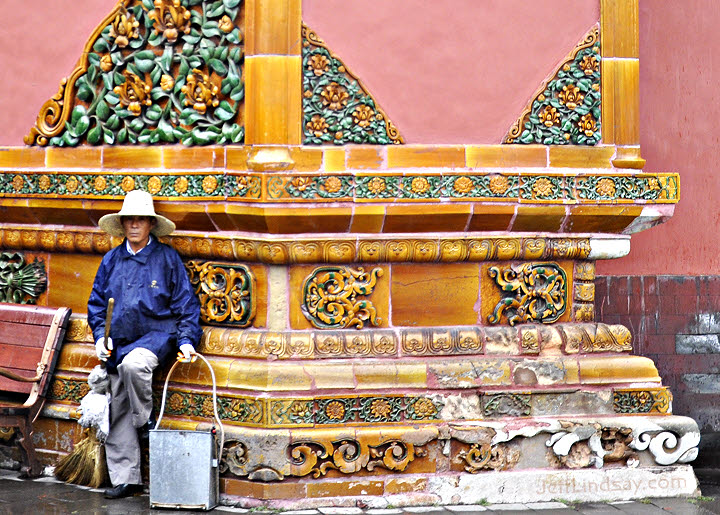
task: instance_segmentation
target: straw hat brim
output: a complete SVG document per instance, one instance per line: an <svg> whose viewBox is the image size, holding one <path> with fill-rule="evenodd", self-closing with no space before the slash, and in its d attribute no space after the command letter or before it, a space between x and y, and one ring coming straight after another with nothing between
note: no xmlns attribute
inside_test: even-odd
<svg viewBox="0 0 720 515"><path fill-rule="evenodd" d="M125 236L121 220L122 215L119 213L113 213L102 216L98 223L101 229L112 236L121 237ZM158 214L153 214L156 221L155 226L151 229L151 233L157 237L162 237L171 234L176 228L175 224L167 218Z"/></svg>

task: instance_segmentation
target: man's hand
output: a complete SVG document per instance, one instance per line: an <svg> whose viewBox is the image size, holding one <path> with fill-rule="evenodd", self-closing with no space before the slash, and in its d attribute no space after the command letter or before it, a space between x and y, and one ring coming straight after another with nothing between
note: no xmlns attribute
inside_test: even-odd
<svg viewBox="0 0 720 515"><path fill-rule="evenodd" d="M106 361L108 357L110 357L113 346L112 339L108 337L107 342L103 336L95 343L97 357L102 361Z"/></svg>
<svg viewBox="0 0 720 515"><path fill-rule="evenodd" d="M195 354L195 350L193 345L187 343L181 345L177 356L177 360L184 363L190 363L196 361L197 357Z"/></svg>

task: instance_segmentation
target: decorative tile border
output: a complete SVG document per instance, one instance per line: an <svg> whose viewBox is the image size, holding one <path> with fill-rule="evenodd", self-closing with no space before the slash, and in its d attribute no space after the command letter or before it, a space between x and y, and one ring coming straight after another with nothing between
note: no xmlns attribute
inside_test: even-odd
<svg viewBox="0 0 720 515"><path fill-rule="evenodd" d="M255 316L257 291L254 277L250 269L243 265L212 262L190 261L185 264L192 285L201 305L201 321L207 324L216 325L246 327L251 324Z"/></svg>
<svg viewBox="0 0 720 515"><path fill-rule="evenodd" d="M174 235L161 239L178 251L182 257L211 259L248 263L287 264L324 263L441 262L447 263L517 260L577 259L586 259L591 251L589 238L520 238L506 237L490 238L392 239L296 240L280 239L274 240L235 236L229 237L188 234ZM42 252L63 252L85 254L104 254L123 241L96 230L62 230L58 231L22 226L0 227L0 249Z"/></svg>
<svg viewBox="0 0 720 515"><path fill-rule="evenodd" d="M121 174L111 172L76 173L56 170L34 171L0 171L0 198L120 198L133 189L147 190L160 200L252 200L260 202L399 202L423 200L494 201L597 205L607 203L673 203L679 201L679 180L677 174L661 174L613 175L607 174L555 175L544 172L524 172L518 175L478 172L469 169L465 173L433 171L407 175L359 172L355 174L267 174L263 176L222 171L215 173L180 173L159 169L153 172Z"/></svg>

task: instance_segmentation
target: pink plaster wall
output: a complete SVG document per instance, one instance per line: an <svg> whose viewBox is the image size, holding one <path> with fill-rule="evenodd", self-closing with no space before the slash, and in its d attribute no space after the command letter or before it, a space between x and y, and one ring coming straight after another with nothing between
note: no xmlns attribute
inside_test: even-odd
<svg viewBox="0 0 720 515"><path fill-rule="evenodd" d="M599 0L454 0L448 3L429 0L376 1L362 0L303 0L303 19L363 82L403 135L407 143L500 143L541 83L599 19Z"/></svg>
<svg viewBox="0 0 720 515"><path fill-rule="evenodd" d="M597 17L596 0L505 0L499 1L455 0L450 10L446 3L417 0L379 1L369 9L367 0L304 0L305 19L362 78L411 142L498 142L549 67L528 54L529 49L555 47L558 52L547 60L555 64ZM720 3L715 0L687 0L683 3L640 0L642 150L647 162L646 171L679 171L682 178L682 199L671 222L632 237L632 251L626 259L598 263L598 273L609 275L674 274L699 275L719 274L717 178L718 121L720 105L720 54L716 31L720 20ZM70 74L89 34L117 2L108 0L25 0L0 2L0 67L3 77L0 83L0 145L21 145L42 104L56 92L60 79ZM501 95L509 103L502 109L494 105L478 108L486 95ZM518 8L509 22L495 16L504 8ZM492 60L493 65L472 66L483 55ZM491 9L483 16L469 14L490 3ZM568 44L561 43L556 31L569 25L573 28L562 32ZM501 44L499 34L517 35L506 45ZM516 57L507 64L498 56L505 51ZM348 44L347 34L361 34L356 44ZM339 24L326 26L325 17ZM527 91L516 90L521 82ZM538 11L528 12L529 4ZM412 33L419 43L406 35Z"/></svg>
<svg viewBox="0 0 720 515"><path fill-rule="evenodd" d="M72 72L89 36L97 25L116 5L116 0L0 0L0 68L2 75L0 82L0 145L23 145L23 138L34 124L41 106L57 92L61 79Z"/></svg>
<svg viewBox="0 0 720 515"><path fill-rule="evenodd" d="M651 0L640 0L641 145L643 157L647 160L645 171L679 171L681 178L681 200L672 219L663 225L633 236L630 255L623 259L598 263L598 273L604 275L643 275L666 274L689 275L714 275L720 273L720 210L719 206L720 172L718 153L720 146L720 87L720 41L717 36L717 28L720 23L720 3L716 0L686 0L682 3Z"/></svg>

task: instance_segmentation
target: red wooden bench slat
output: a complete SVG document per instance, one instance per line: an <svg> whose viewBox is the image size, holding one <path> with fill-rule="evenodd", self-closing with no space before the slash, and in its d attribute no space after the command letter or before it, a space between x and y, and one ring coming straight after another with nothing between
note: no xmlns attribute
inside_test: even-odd
<svg viewBox="0 0 720 515"><path fill-rule="evenodd" d="M29 394L34 383L28 383L16 381L0 376L0 391L24 394ZM27 370L15 369L11 367L3 367L7 370L22 376L29 377L35 375L34 371L31 375Z"/></svg>
<svg viewBox="0 0 720 515"><path fill-rule="evenodd" d="M23 348L19 346L0 343L0 367L7 369L11 368L21 370L33 371L37 369L37 364L42 358L43 349L39 348Z"/></svg>
<svg viewBox="0 0 720 515"><path fill-rule="evenodd" d="M21 323L10 323L0 321L0 343L24 347L33 347L42 349L45 344L48 332L48 326L33 325ZM3 356L0 352L0 366L2 366Z"/></svg>
<svg viewBox="0 0 720 515"><path fill-rule="evenodd" d="M11 322L35 324L45 325L49 325L56 313L56 309L37 306L20 305L4 303L0 303L0 322Z"/></svg>

